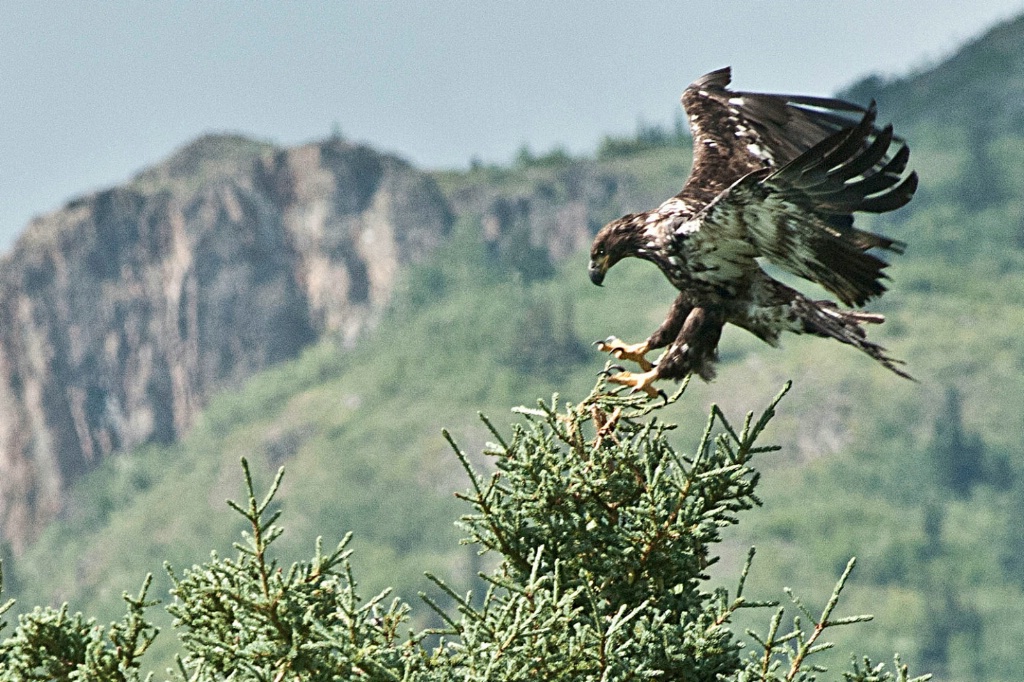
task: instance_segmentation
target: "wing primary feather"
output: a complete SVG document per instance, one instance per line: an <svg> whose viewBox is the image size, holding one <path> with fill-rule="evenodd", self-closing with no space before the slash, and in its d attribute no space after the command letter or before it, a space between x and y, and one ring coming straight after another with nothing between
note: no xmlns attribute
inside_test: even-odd
<svg viewBox="0 0 1024 682"><path fill-rule="evenodd" d="M864 173L872 168L884 158L894 140L893 127L887 124L874 138L868 148L859 155L850 159L836 170L837 174L845 180L848 180Z"/></svg>
<svg viewBox="0 0 1024 682"><path fill-rule="evenodd" d="M849 135L832 150L823 155L822 163L831 170L853 157L864 149L867 139L872 133L876 116L875 105L873 101L871 106L858 124L850 129Z"/></svg>
<svg viewBox="0 0 1024 682"><path fill-rule="evenodd" d="M804 95L776 95L782 98L793 104L829 111L836 110L854 112L864 112L868 108L848 101L839 99Z"/></svg>
<svg viewBox="0 0 1024 682"><path fill-rule="evenodd" d="M731 81L731 67L726 66L703 75L691 84L686 91L715 88L724 90L728 86Z"/></svg>
<svg viewBox="0 0 1024 682"><path fill-rule="evenodd" d="M916 172L912 172L900 183L884 194L867 198L858 206L857 210L866 212L879 213L891 211L906 205L911 199L918 186L918 177Z"/></svg>
<svg viewBox="0 0 1024 682"><path fill-rule="evenodd" d="M895 139L889 126L881 130L875 129L876 108L873 101L856 125L837 132L821 141L768 177L765 182L781 185L798 191L812 201L821 213L836 215L858 211L883 212L902 206L909 201L917 181L903 176L909 157L909 149L901 140L899 149L886 161L886 155Z"/></svg>
<svg viewBox="0 0 1024 682"><path fill-rule="evenodd" d="M813 147L799 158L804 160L804 164L798 164L794 161L794 171L799 173L792 181L795 186L810 188L823 182L825 178L837 180L836 170L849 160L857 158L858 153L865 149L867 139L874 129L875 113L874 102L856 125L833 135Z"/></svg>

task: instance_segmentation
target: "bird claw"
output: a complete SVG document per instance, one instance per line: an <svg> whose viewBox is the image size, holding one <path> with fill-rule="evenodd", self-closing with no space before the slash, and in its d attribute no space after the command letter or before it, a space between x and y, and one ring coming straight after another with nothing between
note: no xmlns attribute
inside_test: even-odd
<svg viewBox="0 0 1024 682"><path fill-rule="evenodd" d="M638 364L644 372L650 371L654 366L646 359L645 355L648 350L647 342L632 344L627 344L613 335L606 338L607 339L595 341L594 344L601 352L607 352L613 355L616 359L632 361Z"/></svg>
<svg viewBox="0 0 1024 682"><path fill-rule="evenodd" d="M626 371L622 371L616 374L608 376L607 380L612 383L630 387L630 395L640 392L645 393L648 397L653 398L660 396L664 399L667 405L668 398L664 391L655 388L653 384L657 379L657 370L653 369L643 373L633 373Z"/></svg>
<svg viewBox="0 0 1024 682"><path fill-rule="evenodd" d="M610 365L598 373L598 376L603 376L609 379L612 375L612 372L622 373L626 372L625 368L620 365Z"/></svg>

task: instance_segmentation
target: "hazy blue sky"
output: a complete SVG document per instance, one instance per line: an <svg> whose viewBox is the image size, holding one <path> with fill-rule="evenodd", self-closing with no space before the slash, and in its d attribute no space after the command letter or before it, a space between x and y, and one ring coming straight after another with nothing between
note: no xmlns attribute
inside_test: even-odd
<svg viewBox="0 0 1024 682"><path fill-rule="evenodd" d="M234 131L288 145L324 137L337 125L346 137L399 153L423 167L464 166L474 156L486 161L506 162L523 143L540 152L560 144L573 151L591 151L604 133L630 133L638 121L671 123L682 87L704 72L731 63L738 88L828 94L869 73L900 74L932 64L994 23L1024 11L1024 0L718 0L631 2L533 0L266 2L243 1L191 2L1 0L0 5L0 247L6 247L32 216L55 209L71 197L119 183L205 131Z"/></svg>

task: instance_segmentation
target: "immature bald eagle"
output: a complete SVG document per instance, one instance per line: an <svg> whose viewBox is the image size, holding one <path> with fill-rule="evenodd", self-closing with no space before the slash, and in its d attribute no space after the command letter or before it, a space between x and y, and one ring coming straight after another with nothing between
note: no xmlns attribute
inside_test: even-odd
<svg viewBox="0 0 1024 682"><path fill-rule="evenodd" d="M693 371L706 380L713 377L719 339L725 322L743 327L774 347L783 331L830 337L860 349L897 374L909 378L881 346L867 340L862 323L883 323L884 316L841 308L832 301L812 300L768 275L759 264L759 258L824 287L847 306L858 306L883 293L886 262L869 251L873 248L902 253L903 243L853 227L853 212L888 212L908 203L917 187L917 173L906 173L909 149L889 126L876 128L874 103L866 108L837 99L729 91L729 67L702 76L681 95L693 138L693 169L681 192L651 211L626 215L602 227L592 244L589 277L600 286L608 269L625 256L653 261L680 292L662 325L643 343L627 344L614 337L598 343L600 349L639 364L643 373L619 372L609 380L655 395L652 383L660 379L680 379ZM654 365L645 358L647 352L668 346Z"/></svg>

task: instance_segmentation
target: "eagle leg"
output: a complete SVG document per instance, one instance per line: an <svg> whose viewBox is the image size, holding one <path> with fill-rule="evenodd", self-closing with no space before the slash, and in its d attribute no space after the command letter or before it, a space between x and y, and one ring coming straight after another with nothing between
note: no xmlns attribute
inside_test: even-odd
<svg viewBox="0 0 1024 682"><path fill-rule="evenodd" d="M717 347L725 321L725 312L721 306L695 306L690 310L675 340L657 361L657 368L661 378L680 380L690 373L695 373L707 382L715 376L715 363L717 359Z"/></svg>
<svg viewBox="0 0 1024 682"><path fill-rule="evenodd" d="M653 383L659 378L657 368L653 368L642 373L635 373L623 371L608 377L609 382L629 387L632 389L629 393L645 392L649 397L654 398L660 396L667 399L664 391L654 388Z"/></svg>
<svg viewBox="0 0 1024 682"><path fill-rule="evenodd" d="M650 349L649 343L645 341L640 343L628 344L614 336L609 336L606 340L594 342L601 352L611 353L616 358L622 360L628 360L637 363L644 372L650 372L653 368L652 363L646 359L645 355Z"/></svg>

